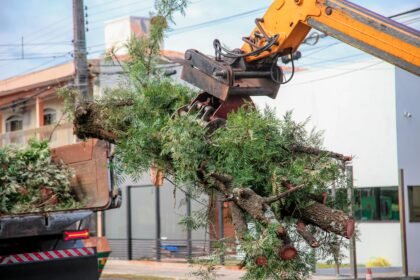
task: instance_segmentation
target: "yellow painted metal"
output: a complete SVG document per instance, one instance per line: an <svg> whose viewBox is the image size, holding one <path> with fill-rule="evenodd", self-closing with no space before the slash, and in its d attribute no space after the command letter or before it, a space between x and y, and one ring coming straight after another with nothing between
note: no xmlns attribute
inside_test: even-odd
<svg viewBox="0 0 420 280"><path fill-rule="evenodd" d="M343 0L275 0L264 15L261 25L269 37L279 33L277 45L272 47L270 51L263 52L257 56L246 57L248 62L258 60L276 54L284 55L296 51L310 30L312 25L325 27L324 32L344 42L396 65L406 69L418 75L420 66L420 39L418 33L393 21L389 20L370 11ZM259 46L263 46L267 40L255 36L255 32L260 30L256 27L251 34L250 38ZM246 42L241 49L246 53L253 50Z"/></svg>
<svg viewBox="0 0 420 280"><path fill-rule="evenodd" d="M251 61L279 53L289 54L290 49L295 52L311 28L305 23L309 16L321 16L321 9L316 5L314 5L315 0L303 0L299 1L289 0L275 0L269 8L263 18L262 27L268 36L274 36L275 34L279 34L278 45L271 48L271 51L267 51L257 56L248 57L247 60ZM261 33L257 26L250 35L250 39L254 41L256 45L263 46L266 42L265 38L260 38L255 36L255 33ZM250 46L245 43L241 49L246 53L253 51Z"/></svg>

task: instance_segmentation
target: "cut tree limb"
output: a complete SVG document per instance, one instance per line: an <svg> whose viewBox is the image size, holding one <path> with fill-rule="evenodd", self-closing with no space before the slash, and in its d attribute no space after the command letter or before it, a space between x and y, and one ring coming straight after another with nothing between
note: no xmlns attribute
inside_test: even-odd
<svg viewBox="0 0 420 280"><path fill-rule="evenodd" d="M281 247L278 253L278 256L283 260L290 260L294 259L297 255L297 251L295 247L290 245L286 245L282 247Z"/></svg>
<svg viewBox="0 0 420 280"><path fill-rule="evenodd" d="M112 132L105 129L100 121L102 120L100 107L98 108L97 104L92 102L86 102L77 106L75 111L74 116L75 117L73 122L74 126L74 132L78 138L83 139L91 138L95 138L107 141L111 143L115 143L118 137Z"/></svg>
<svg viewBox="0 0 420 280"><path fill-rule="evenodd" d="M310 246L313 248L316 248L320 246L320 244L315 238L308 230L306 225L303 221L299 221L296 223L296 227L297 231L303 238L308 244Z"/></svg>
<svg viewBox="0 0 420 280"><path fill-rule="evenodd" d="M312 147L310 147L294 145L290 149L295 152L303 153L307 154L318 155L325 154L326 156L340 160L344 162L351 161L353 157L349 156L346 156L342 154L324 150Z"/></svg>
<svg viewBox="0 0 420 280"><path fill-rule="evenodd" d="M333 209L323 204L314 201L311 205L300 208L292 213L294 216L303 220L308 223L315 225L326 231L334 233L344 237L349 238L353 235L355 227L355 223L354 219L350 217L342 211L340 210Z"/></svg>

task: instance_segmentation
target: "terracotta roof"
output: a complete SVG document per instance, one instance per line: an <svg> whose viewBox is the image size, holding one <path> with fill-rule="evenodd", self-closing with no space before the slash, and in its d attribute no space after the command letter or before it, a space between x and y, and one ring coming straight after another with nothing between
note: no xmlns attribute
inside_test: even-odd
<svg viewBox="0 0 420 280"><path fill-rule="evenodd" d="M55 66L27 74L13 77L5 80L0 80L0 96L4 96L18 92L45 86L57 84L63 81L72 79L74 74L74 68L73 61L69 63L63 64Z"/></svg>
<svg viewBox="0 0 420 280"><path fill-rule="evenodd" d="M162 50L161 53L162 56L173 62L183 63L184 61L184 53L176 51L166 50Z"/></svg>

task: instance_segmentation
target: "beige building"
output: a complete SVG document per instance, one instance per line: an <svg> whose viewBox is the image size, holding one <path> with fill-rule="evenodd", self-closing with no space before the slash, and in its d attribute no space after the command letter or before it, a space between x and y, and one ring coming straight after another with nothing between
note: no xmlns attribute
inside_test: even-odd
<svg viewBox="0 0 420 280"><path fill-rule="evenodd" d="M74 69L73 63L65 64L20 76L14 77L0 81L0 146L11 144L24 145L30 138L35 137L39 139L50 139L52 147L75 143L75 138L72 132L72 127L63 116L62 107L63 109L62 101L56 94L57 89L67 85L73 81Z"/></svg>

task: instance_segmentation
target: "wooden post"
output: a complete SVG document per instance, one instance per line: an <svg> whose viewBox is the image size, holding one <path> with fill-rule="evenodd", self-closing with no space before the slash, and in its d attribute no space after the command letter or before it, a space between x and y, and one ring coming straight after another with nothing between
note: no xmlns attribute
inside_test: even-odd
<svg viewBox="0 0 420 280"><path fill-rule="evenodd" d="M405 191L404 174L404 170L400 168L399 173L399 209L400 217L401 239L402 261L402 271L405 277L408 277L408 264L407 253L406 232L406 222L405 201Z"/></svg>
<svg viewBox="0 0 420 280"><path fill-rule="evenodd" d="M221 242L226 242L222 239L224 239L224 207L223 198L222 196L218 196L218 214L219 232L219 241ZM225 258L224 253L223 251L220 255L220 264L223 265L225 264ZM224 243L225 247L227 245Z"/></svg>

